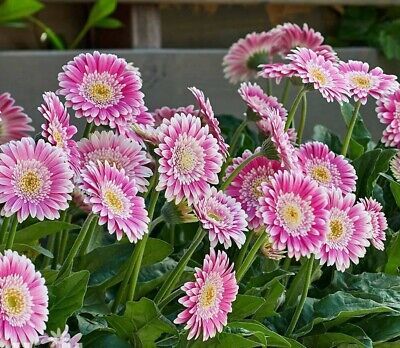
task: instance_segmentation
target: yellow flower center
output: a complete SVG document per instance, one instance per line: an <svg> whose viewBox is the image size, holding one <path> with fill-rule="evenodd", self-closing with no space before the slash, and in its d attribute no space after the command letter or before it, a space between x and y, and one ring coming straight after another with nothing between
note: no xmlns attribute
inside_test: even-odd
<svg viewBox="0 0 400 348"><path fill-rule="evenodd" d="M314 80L318 82L319 84L323 86L327 84L328 83L328 79L326 75L323 70L318 67L311 67L309 70L310 75L312 76Z"/></svg>
<svg viewBox="0 0 400 348"><path fill-rule="evenodd" d="M22 193L26 195L34 195L38 193L42 187L43 185L42 181L40 177L37 172L30 170L28 171L22 175L19 181L19 187Z"/></svg>
<svg viewBox="0 0 400 348"><path fill-rule="evenodd" d="M365 75L355 75L351 77L351 80L352 84L359 88L364 89L370 89L372 86L372 81L370 77Z"/></svg>
<svg viewBox="0 0 400 348"><path fill-rule="evenodd" d="M9 288L5 290L4 290L2 298L2 304L6 313L9 315L16 316L18 316L25 311L26 303L24 295L22 291L16 288Z"/></svg>
<svg viewBox="0 0 400 348"><path fill-rule="evenodd" d="M58 131L57 130L53 132L53 139L55 140L57 148L58 147L63 147L64 144L62 134Z"/></svg>
<svg viewBox="0 0 400 348"><path fill-rule="evenodd" d="M122 199L112 190L107 190L104 194L104 200L107 205L112 211L113 213L120 214L122 213L124 209L124 205Z"/></svg>
<svg viewBox="0 0 400 348"><path fill-rule="evenodd" d="M105 104L109 102L113 97L113 89L107 84L100 82L95 82L89 86L88 89L88 94L90 98L94 103L99 104Z"/></svg>
<svg viewBox="0 0 400 348"><path fill-rule="evenodd" d="M295 229L301 224L302 220L302 213L300 209L297 205L289 204L288 204L283 208L282 213L282 215L285 222L287 226L291 229Z"/></svg>
<svg viewBox="0 0 400 348"><path fill-rule="evenodd" d="M328 239L332 241L336 241L340 240L345 232L345 229L341 220L337 219L333 219L329 222L329 226Z"/></svg>
<svg viewBox="0 0 400 348"><path fill-rule="evenodd" d="M258 200L262 195L263 193L262 194L261 184L268 181L268 178L266 177L257 177L251 184L251 191L254 198Z"/></svg>
<svg viewBox="0 0 400 348"><path fill-rule="evenodd" d="M208 308L214 305L217 295L217 290L215 284L211 283L206 283L203 288L201 292L199 301L202 308Z"/></svg>
<svg viewBox="0 0 400 348"><path fill-rule="evenodd" d="M194 169L197 164L197 160L196 157L191 148L185 147L181 147L177 149L177 164L181 172L186 173L190 172Z"/></svg>
<svg viewBox="0 0 400 348"><path fill-rule="evenodd" d="M330 182L332 178L331 173L329 170L329 169L322 165L317 165L312 168L310 173L312 178L317 181L321 183L326 184Z"/></svg>
<svg viewBox="0 0 400 348"><path fill-rule="evenodd" d="M215 221L219 222L223 220L221 216L217 213L213 212L209 212L208 215L208 217L214 220Z"/></svg>

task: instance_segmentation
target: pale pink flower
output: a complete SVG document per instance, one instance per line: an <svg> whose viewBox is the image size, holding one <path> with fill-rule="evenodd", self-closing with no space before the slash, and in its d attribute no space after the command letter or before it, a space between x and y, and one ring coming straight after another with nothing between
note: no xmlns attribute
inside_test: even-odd
<svg viewBox="0 0 400 348"><path fill-rule="evenodd" d="M69 167L66 157L62 150L47 143L40 139L36 145L32 138L23 138L19 141L12 141L1 146L0 161L0 203L5 203L2 210L2 215L10 216L16 212L19 223L23 221L30 215L40 220L46 218L51 220L58 219L60 216L59 210L64 210L68 208L68 202L71 198L70 194L73 189L73 185L72 181L73 173Z"/></svg>
<svg viewBox="0 0 400 348"><path fill-rule="evenodd" d="M393 175L398 182L400 182L400 153L398 150L396 154L390 161L390 168L392 172Z"/></svg>
<svg viewBox="0 0 400 348"><path fill-rule="evenodd" d="M203 123L209 126L209 132L214 136L217 141L220 151L224 158L224 159L228 157L229 153L228 148L229 150L229 145L227 145L222 135L221 130L219 126L219 122L215 116L209 98L206 99L203 92L195 87L188 88L194 96L198 104L199 111L199 115L202 119Z"/></svg>
<svg viewBox="0 0 400 348"><path fill-rule="evenodd" d="M14 105L15 101L9 93L0 94L0 145L8 142L12 140L18 140L24 137L28 136L29 133L34 131L34 128L30 124L32 121L23 111L22 107Z"/></svg>
<svg viewBox="0 0 400 348"><path fill-rule="evenodd" d="M96 51L92 54L88 53L79 55L63 67L63 72L59 73L58 77L60 88L58 93L65 96L67 101L66 106L71 107L76 111L75 116L79 118L84 117L89 123L93 122L97 125L107 125L114 129L118 125L123 125L132 120L141 113L141 108L144 104L143 98L144 96L140 90L142 86L142 82L140 77L135 70L129 68L127 62L123 59L111 54L102 54Z"/></svg>
<svg viewBox="0 0 400 348"><path fill-rule="evenodd" d="M387 220L382 210L383 208L379 202L372 198L365 198L359 200L363 205L370 218L370 229L369 238L374 247L379 250L384 250L384 241L386 240L386 236L385 232L388 227Z"/></svg>
<svg viewBox="0 0 400 348"><path fill-rule="evenodd" d="M400 120L395 119L384 129L381 140L384 145L388 147L393 147L400 148Z"/></svg>
<svg viewBox="0 0 400 348"><path fill-rule="evenodd" d="M275 79L277 84L279 84L282 79L282 78L291 77L295 75L295 71L292 67L291 64L279 63L272 63L268 64L262 64L259 66L260 70L257 75L264 78L268 78Z"/></svg>
<svg viewBox="0 0 400 348"><path fill-rule="evenodd" d="M107 224L107 229L110 234L116 234L117 240L121 240L125 233L131 243L136 242L143 238L144 234L148 233L148 228L149 220L143 197L137 196L138 190L134 180L129 178L125 173L124 169L117 169L115 165L111 167L107 160L104 164L98 161L97 163L92 162L83 169L81 175L82 182L79 187L86 195L84 202L92 206L92 212L99 215L99 225Z"/></svg>
<svg viewBox="0 0 400 348"><path fill-rule="evenodd" d="M382 69L378 67L369 70L369 64L364 62L350 60L347 62L340 62L339 67L339 71L345 79L349 89L351 97L352 95L355 101L359 101L364 105L367 101L369 95L376 99L378 99L387 94L395 91L399 85L396 80L398 78L394 75L390 75L384 74Z"/></svg>
<svg viewBox="0 0 400 348"><path fill-rule="evenodd" d="M78 146L82 162L80 167L84 167L91 162L97 163L97 161L104 163L107 161L111 166L115 165L117 169L124 169L126 174L130 179L134 179L139 192L145 192L146 188L149 183L147 178L151 176L152 172L148 165L150 161L142 147L135 141L124 136L115 134L111 131L104 131L100 132L96 131L90 135L89 139L83 138L78 142Z"/></svg>
<svg viewBox="0 0 400 348"><path fill-rule="evenodd" d="M297 152L299 160L299 166L304 174L315 180L320 185L329 189L337 188L342 190L344 194L355 191L357 177L354 167L341 155L337 155L331 151L330 151L328 146L319 142L309 142L301 146Z"/></svg>
<svg viewBox="0 0 400 348"><path fill-rule="evenodd" d="M194 109L194 105L189 105L187 106L183 106L175 108L171 108L167 106L164 106L158 109L154 110L153 114L154 120L155 118L155 123L157 126L161 124L164 119L170 120L176 113L182 113L187 115L190 114L196 116L198 116L199 111Z"/></svg>
<svg viewBox="0 0 400 348"><path fill-rule="evenodd" d="M0 342L3 341L7 347L21 347L28 348L39 343L39 338L38 334L43 334L46 327L46 323L48 319L48 291L45 285L45 281L40 272L36 272L33 264L25 255L18 255L16 251L6 250L3 255L0 252Z"/></svg>
<svg viewBox="0 0 400 348"><path fill-rule="evenodd" d="M266 95L260 86L255 83L253 84L243 82L238 91L243 100L250 109L261 117L268 117L271 113L275 111L283 119L285 119L287 115L287 111L280 102L279 103L276 97Z"/></svg>
<svg viewBox="0 0 400 348"><path fill-rule="evenodd" d="M265 157L257 157L247 164L238 174L227 188L226 193L236 199L241 205L242 209L246 212L248 224L250 229L256 229L262 226L263 224L262 218L256 214L259 207L259 199L262 195L261 184L269 182L271 176L281 168L280 162L274 160L270 160ZM226 173L228 175L233 172L238 165L253 154L250 150L245 150L241 157L233 159L233 163L227 168Z"/></svg>
<svg viewBox="0 0 400 348"><path fill-rule="evenodd" d="M196 268L195 281L185 283L182 289L186 294L178 300L185 308L174 321L177 324L186 324L185 329L189 330L188 339L197 339L201 334L204 341L215 336L218 332L222 332L223 327L227 325L227 316L232 310L232 304L236 298L239 288L237 284L233 268L233 264L229 264L229 260L227 254L222 251L215 252L212 248L210 254L205 256L202 269Z"/></svg>
<svg viewBox="0 0 400 348"><path fill-rule="evenodd" d="M339 102L348 101L348 97L349 92L346 80L339 71L337 67L330 61L325 59L325 57L316 53L312 50L305 48L299 48L294 50L287 57L291 62L290 67L293 71L295 76L299 76L304 84L308 84L312 85L314 89L318 90L329 103L335 100Z"/></svg>
<svg viewBox="0 0 400 348"><path fill-rule="evenodd" d="M271 241L275 249L282 250L287 249L288 256L298 259L302 256L310 257L311 254L316 252L320 247L325 238L327 228L326 224L327 212L325 208L327 203L325 189L319 187L317 183L308 177L304 177L302 174L297 172L280 171L271 178L269 182L262 184L263 195L259 199L260 206L258 214L262 217L267 230L271 237Z"/></svg>
<svg viewBox="0 0 400 348"><path fill-rule="evenodd" d="M381 123L388 125L384 132L381 141L387 146L400 148L400 90L396 90L394 93L383 96L377 100L377 106L376 111L379 119Z"/></svg>
<svg viewBox="0 0 400 348"><path fill-rule="evenodd" d="M77 132L77 128L70 124L70 117L65 107L53 92L47 92L43 94L44 103L38 109L46 120L44 124L42 124L42 136L51 144L62 149L65 153L67 157L71 167L77 176L79 168L80 155L77 149L77 144L72 138Z"/></svg>
<svg viewBox="0 0 400 348"><path fill-rule="evenodd" d="M338 189L333 189L328 191L328 203L327 207L329 214L326 220L327 231L325 239L316 256L320 261L320 265L327 264L327 266L336 265L336 269L343 272L350 267L350 263L358 264L360 258L365 255L366 249L370 244L368 240L370 228L370 218L362 203L355 203L356 197L352 192L345 195Z"/></svg>
<svg viewBox="0 0 400 348"><path fill-rule="evenodd" d="M220 172L222 163L222 156L219 152L217 141L210 133L207 125L202 128L200 118L191 115L177 114L173 118L164 121L160 128L160 144L155 150L156 154L160 156L158 170L160 174L160 178L156 189L160 191L166 189L165 196L168 202L174 200L178 204L182 199L187 198L189 205L197 201L205 195L209 188L209 184L218 184L218 173Z"/></svg>
<svg viewBox="0 0 400 348"><path fill-rule="evenodd" d="M258 66L261 64L266 63L270 60L271 51L278 39L278 36L265 32L258 33L252 32L254 33L247 34L246 37L241 39L232 45L223 59L224 73L226 78L232 83L236 83L249 80L257 77Z"/></svg>
<svg viewBox="0 0 400 348"><path fill-rule="evenodd" d="M240 249L247 238L244 233L247 229L246 213L241 209L241 204L231 197L226 195L221 191L217 191L216 187L212 187L203 198L197 201L194 205L194 211L204 229L208 231L209 238L211 247L214 248L219 243L223 244L226 249L232 246L232 239Z"/></svg>
<svg viewBox="0 0 400 348"><path fill-rule="evenodd" d="M59 329L55 332L51 332L51 336L46 334L38 338L41 345L48 344L50 348L78 348L82 345L78 343L82 337L81 333L76 334L75 336L71 337L68 331L69 328L67 324L63 332Z"/></svg>

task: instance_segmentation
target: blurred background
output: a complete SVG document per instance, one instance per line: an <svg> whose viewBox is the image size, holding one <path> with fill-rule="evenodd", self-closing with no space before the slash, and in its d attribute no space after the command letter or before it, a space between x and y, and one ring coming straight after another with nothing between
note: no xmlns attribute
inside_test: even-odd
<svg viewBox="0 0 400 348"><path fill-rule="evenodd" d="M339 57L344 60L351 59L365 60L372 66L382 66L386 73L399 74L400 44L400 0L146 0L42 0L0 0L0 92L9 91L34 120L36 128L41 124L36 108L41 102L41 95L44 90L57 90L57 74L65 63L78 53L95 49L116 53L137 65L142 72L147 104L150 110L165 105L176 106L194 103L186 87L194 85L204 90L210 98L216 112L233 114L240 118L245 109L236 93L238 86L231 85L224 79L221 66L222 58L231 44L250 32L268 30L283 22L306 23L324 36L327 43L338 49ZM325 123L335 131L340 132L343 126L335 117L339 110L336 104L327 104L317 94L310 100L313 120ZM381 129L377 123L374 110L375 104L371 101L363 116L378 137ZM307 130L307 135L312 136L311 124Z"/></svg>

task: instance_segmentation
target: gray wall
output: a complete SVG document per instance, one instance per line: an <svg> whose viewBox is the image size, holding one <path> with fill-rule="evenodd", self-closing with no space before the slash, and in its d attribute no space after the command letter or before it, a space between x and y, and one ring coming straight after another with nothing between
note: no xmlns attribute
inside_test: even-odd
<svg viewBox="0 0 400 348"><path fill-rule="evenodd" d="M186 87L195 86L203 90L210 99L216 113L229 113L240 117L245 109L236 91L238 87L230 85L223 77L221 62L226 50L164 50L121 50L112 52L135 63L141 70L144 82L143 90L146 96L146 102L150 110L164 105L173 106L187 105L195 102ZM65 52L43 51L2 51L0 55L0 92L9 91L17 101L33 119L35 128L39 131L42 120L36 107L42 102L41 96L44 91L55 91L57 87L57 75L63 65L79 52L71 51ZM343 134L344 127L339 108L338 103L326 103L317 92L311 92L309 96L309 118L306 131L306 136L310 136L314 123L322 123L335 131ZM367 61L372 66L380 65L388 73L397 73L396 64L382 60L375 50L364 48L356 49L349 48L337 50L342 60L356 59ZM376 138L380 137L382 128L375 115L375 101L371 99L361 111L368 125ZM82 129L82 124L78 120L73 121ZM275 90L280 96L280 85Z"/></svg>

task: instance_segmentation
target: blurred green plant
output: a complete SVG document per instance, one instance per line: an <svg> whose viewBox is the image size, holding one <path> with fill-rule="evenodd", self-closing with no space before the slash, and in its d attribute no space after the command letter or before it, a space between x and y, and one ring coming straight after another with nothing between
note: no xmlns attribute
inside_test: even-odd
<svg viewBox="0 0 400 348"><path fill-rule="evenodd" d="M51 47L58 50L71 49L76 48L92 28L98 28L115 29L121 27L122 23L118 19L110 17L115 10L117 5L117 0L97 0L92 7L87 18L86 22L74 40L70 43L65 42L55 31L40 20L36 16L39 12L43 10L45 6L41 1L35 0L4 0L0 5L0 25L21 28L25 28L30 23L38 27L42 32L40 37L42 41L48 41Z"/></svg>
<svg viewBox="0 0 400 348"><path fill-rule="evenodd" d="M400 59L400 38L399 34L400 28L400 6L387 7L369 6L347 6L344 11L335 37L328 38L329 43L334 46L370 46L378 48L388 59Z"/></svg>

